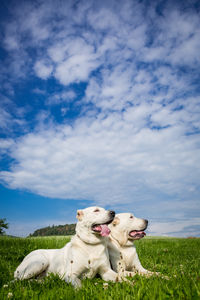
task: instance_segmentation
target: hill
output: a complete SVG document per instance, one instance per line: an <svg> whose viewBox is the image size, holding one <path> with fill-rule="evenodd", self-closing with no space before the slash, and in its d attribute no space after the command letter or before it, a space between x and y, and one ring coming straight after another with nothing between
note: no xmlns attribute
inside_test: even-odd
<svg viewBox="0 0 200 300"><path fill-rule="evenodd" d="M38 229L32 234L28 235L31 237L38 236L54 236L58 235L62 236L67 235L74 235L75 233L75 228L76 224L65 224L67 225L62 225L43 227L45 228Z"/></svg>

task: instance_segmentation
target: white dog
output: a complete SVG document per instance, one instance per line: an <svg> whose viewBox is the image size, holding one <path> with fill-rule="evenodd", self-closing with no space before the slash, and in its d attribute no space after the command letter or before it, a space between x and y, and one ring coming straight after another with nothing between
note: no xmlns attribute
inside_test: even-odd
<svg viewBox="0 0 200 300"><path fill-rule="evenodd" d="M76 287L80 287L81 283L80 279L84 277L93 278L97 273L106 281L118 281L118 274L111 270L108 252L107 248L105 244L106 242L104 237L109 235L110 231L107 225L113 221L115 214L113 211L108 211L103 208L97 207L90 207L85 209L76 211L78 220L76 227L76 235L72 238L71 242L67 243L62 249L58 249L36 250L27 255L15 271L14 276L17 279L27 279L41 275L45 276L49 273L57 274L68 283L72 283Z"/></svg>
<svg viewBox="0 0 200 300"><path fill-rule="evenodd" d="M135 246L133 245L133 241L143 238L146 235L144 231L147 227L148 223L148 220L136 218L133 214L127 213L121 213L116 215L115 219L113 221L109 226L111 232L108 238L108 247L111 265L113 270L118 273L122 276L133 276L136 274L145 275L149 276L150 275L157 274L159 273L154 273L145 269L141 264L137 254Z"/></svg>

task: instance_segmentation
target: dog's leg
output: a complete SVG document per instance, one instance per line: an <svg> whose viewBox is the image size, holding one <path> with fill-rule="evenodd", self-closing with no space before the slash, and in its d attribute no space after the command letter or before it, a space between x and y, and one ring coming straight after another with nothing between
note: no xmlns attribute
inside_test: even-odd
<svg viewBox="0 0 200 300"><path fill-rule="evenodd" d="M110 269L107 270L107 271L101 274L100 274L103 280L107 281L111 281L116 282L121 281L121 279L119 275L117 273Z"/></svg>
<svg viewBox="0 0 200 300"><path fill-rule="evenodd" d="M70 261L70 263L67 268L66 273L64 277L64 279L66 283L70 283L72 284L74 288L79 289L77 288L81 288L81 280L79 278L84 270L84 267L81 266L76 264L72 261Z"/></svg>
<svg viewBox="0 0 200 300"><path fill-rule="evenodd" d="M146 270L141 264L138 256L137 253L136 253L134 257L134 259L132 265L132 270L130 270L141 275L153 275L153 272Z"/></svg>
<svg viewBox="0 0 200 300"><path fill-rule="evenodd" d="M28 256L30 257L25 257L25 258L22 262L17 268L14 274L14 278L17 279L23 280L24 279L28 279L36 276L40 274L48 268L49 263L46 257L42 254L37 253L35 254Z"/></svg>
<svg viewBox="0 0 200 300"><path fill-rule="evenodd" d="M119 259L117 259L113 262L111 261L112 266L113 270L117 272L119 275L119 276L122 280L126 280L126 278L127 276L132 277L137 273L133 272L130 272L126 271L126 265L121 253L120 254ZM114 264L114 268L113 266Z"/></svg>
<svg viewBox="0 0 200 300"><path fill-rule="evenodd" d="M77 288L75 289L81 288L81 279L80 281L81 274L83 274L86 269L85 265L84 264L84 255L77 250L73 249L73 251L68 253L68 260L66 266L66 271L65 275L63 279L64 279L66 283L70 283L74 286L72 287ZM77 261L77 258L79 258L79 261Z"/></svg>
<svg viewBox="0 0 200 300"><path fill-rule="evenodd" d="M158 272L153 272L146 269L141 265L139 258L137 254L136 252L136 254L133 262L132 271L133 271L139 274L139 275L143 275L147 277L153 276L157 275L155 276L161 276L161 278L169 280L169 277L165 276Z"/></svg>
<svg viewBox="0 0 200 300"><path fill-rule="evenodd" d="M121 278L119 274L115 272L110 268L106 265L102 265L98 272L100 276L101 276L103 280L107 281L111 281L116 282L121 281Z"/></svg>
<svg viewBox="0 0 200 300"><path fill-rule="evenodd" d="M78 275L72 274L66 274L64 279L66 283L71 283L76 289L81 288L81 280L76 276Z"/></svg>

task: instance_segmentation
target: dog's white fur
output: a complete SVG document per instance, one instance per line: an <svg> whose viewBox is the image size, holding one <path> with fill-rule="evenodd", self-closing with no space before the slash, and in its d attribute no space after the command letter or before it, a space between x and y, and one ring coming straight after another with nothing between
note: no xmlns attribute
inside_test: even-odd
<svg viewBox="0 0 200 300"><path fill-rule="evenodd" d="M68 283L72 283L76 287L81 287L81 278L86 277L93 278L97 273L106 281L118 281L118 274L111 269L105 238L92 230L92 225L97 224L104 224L114 219L110 212L101 207L90 207L85 209L77 211L77 215L78 221L76 227L76 235L72 238L71 242L67 243L62 249L46 249L36 250L27 255L15 271L14 276L17 279L27 279L41 275L45 276L51 273L57 274Z"/></svg>
<svg viewBox="0 0 200 300"><path fill-rule="evenodd" d="M141 264L135 248L134 243L133 245L134 238L129 235L130 232L137 230L142 231L146 229L148 221L143 219L137 218L131 213L121 213L116 215L114 220L110 225L109 223L109 228L111 232L108 238L108 247L111 265L113 270L118 273L122 276L133 276L137 274L150 276L149 275L157 274L152 272L145 269Z"/></svg>

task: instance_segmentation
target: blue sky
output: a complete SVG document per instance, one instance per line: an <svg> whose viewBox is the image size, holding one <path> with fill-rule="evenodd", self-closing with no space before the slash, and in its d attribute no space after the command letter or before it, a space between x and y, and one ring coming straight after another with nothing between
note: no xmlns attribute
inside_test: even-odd
<svg viewBox="0 0 200 300"><path fill-rule="evenodd" d="M200 24L199 20L200 8L198 1L61 1L13 1L1 0L0 5L1 16L0 27L1 46L0 51L1 66L0 73L0 156L1 162L0 183L0 218L6 218L10 225L9 234L24 236L43 226L75 222L76 209L97 205L120 212L133 212L136 216L150 219L149 234L154 235L185 236L200 236L200 180L200 85Z"/></svg>

